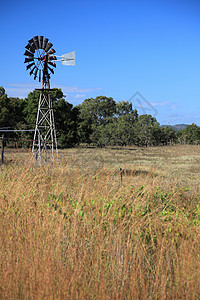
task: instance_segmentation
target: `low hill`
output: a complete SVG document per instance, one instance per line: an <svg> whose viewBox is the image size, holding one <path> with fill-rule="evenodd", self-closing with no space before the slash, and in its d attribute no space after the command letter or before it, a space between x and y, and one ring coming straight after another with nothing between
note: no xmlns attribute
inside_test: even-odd
<svg viewBox="0 0 200 300"><path fill-rule="evenodd" d="M187 126L187 124L177 124L175 125L163 125L160 127L167 127L167 126L172 128L177 131L179 131L186 128Z"/></svg>

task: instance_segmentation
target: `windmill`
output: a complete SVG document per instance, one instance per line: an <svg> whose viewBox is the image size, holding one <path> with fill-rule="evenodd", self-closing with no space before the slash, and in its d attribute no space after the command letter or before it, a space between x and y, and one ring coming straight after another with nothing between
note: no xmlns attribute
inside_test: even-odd
<svg viewBox="0 0 200 300"><path fill-rule="evenodd" d="M26 57L24 63L26 63L26 70L30 70L29 74L34 76L34 80L38 79L41 84L41 89L36 89L40 91L37 116L34 134L32 149L33 157L41 163L43 159L46 161L49 159L54 160L54 153L58 157L57 143L53 109L52 102L51 90L50 85L50 75L54 73L54 68L56 68L56 61L60 61L64 65L76 65L76 53L75 51L59 56L55 55L56 51L52 48L53 44L49 40L43 36L36 36L29 40L27 45L25 47L26 49L24 54Z"/></svg>

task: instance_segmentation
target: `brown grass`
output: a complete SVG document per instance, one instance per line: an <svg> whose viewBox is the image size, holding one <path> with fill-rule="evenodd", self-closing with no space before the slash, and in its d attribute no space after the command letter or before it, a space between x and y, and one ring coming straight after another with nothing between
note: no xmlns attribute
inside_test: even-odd
<svg viewBox="0 0 200 300"><path fill-rule="evenodd" d="M18 161L12 153L13 162L1 166L0 178L0 299L183 299L200 299L200 267L199 263L200 247L200 206L199 201L200 191L195 177L196 173L191 171L193 162L197 169L199 157L197 147L186 147L177 148L171 147L129 150L103 149L71 149L61 152L62 161L51 166L33 167L25 157L18 154ZM189 185L183 185L187 180L186 174L190 174ZM177 178L178 172L184 176ZM174 154L179 153L178 161ZM167 165L173 166L167 170ZM7 156L7 162L11 158Z"/></svg>

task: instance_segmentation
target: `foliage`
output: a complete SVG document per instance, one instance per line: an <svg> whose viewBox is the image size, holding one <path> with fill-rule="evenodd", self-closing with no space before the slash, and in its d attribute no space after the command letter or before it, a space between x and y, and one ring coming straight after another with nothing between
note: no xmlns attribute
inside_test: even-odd
<svg viewBox="0 0 200 300"><path fill-rule="evenodd" d="M24 117L21 113L23 109L24 105L24 101L23 99L15 98L14 97L8 98L7 94L5 93L5 89L2 87L0 87L0 127L12 127L16 125L17 123L22 122L23 124L24 120Z"/></svg>
<svg viewBox="0 0 200 300"><path fill-rule="evenodd" d="M137 139L137 144L140 146L146 146L155 145L159 144L160 132L159 124L155 118L150 115L144 114L146 115L141 115L138 117L138 121L136 125Z"/></svg>
<svg viewBox="0 0 200 300"><path fill-rule="evenodd" d="M85 99L79 106L74 107L64 99L63 93L60 88L51 90L53 104L58 142L59 148L65 148L74 146L83 143L92 144L100 147L109 145L112 146L121 146L132 145L143 146L172 145L176 143L187 144L200 144L200 128L195 124L189 125L184 129L177 132L170 126L161 127L156 118L146 114L138 116L137 110L132 108L132 103L128 101L123 101L115 102L113 98L104 96L98 96L94 98ZM36 121L40 91L36 90L30 93L25 99L21 99L7 96L3 87L0 87L0 127L12 127L12 129L34 129ZM11 133L9 136L18 140L18 146L22 146L27 147L31 145L33 137L33 133Z"/></svg>
<svg viewBox="0 0 200 300"><path fill-rule="evenodd" d="M0 91L0 127L10 127L13 129L34 129L35 127L36 120L38 108L38 103L40 95L40 91L36 90L30 93L26 99L12 98L14 97L8 98L4 90L1 86ZM54 110L54 114L56 129L57 130L58 144L61 148L65 147L69 147L73 146L78 143L77 124L78 116L78 112L77 108L73 108L73 105L64 100L63 96L63 92L59 89L51 90L52 99ZM24 132L22 133L19 132L15 133L9 134L9 137L12 137L18 140L18 146L24 146L28 147L32 144L31 140L33 139L33 133Z"/></svg>
<svg viewBox="0 0 200 300"><path fill-rule="evenodd" d="M181 142L185 144L199 144L200 142L200 127L193 123L194 124L189 125L184 129L183 129L178 132L178 136Z"/></svg>
<svg viewBox="0 0 200 300"><path fill-rule="evenodd" d="M81 141L81 142L92 143L98 143L99 131L99 126L104 126L109 123L113 121L113 117L115 113L116 109L116 105L115 101L111 98L108 98L104 96L99 96L94 99L92 98L84 100L82 104L78 107L80 112L79 119L80 117L79 126L79 134Z"/></svg>
<svg viewBox="0 0 200 300"><path fill-rule="evenodd" d="M54 106L56 108L54 109L55 115L55 123L58 141L59 142L58 146L62 148L66 148L71 147L77 144L78 142L77 128L78 122L77 124L78 116L78 110L77 108L73 108L73 105L69 103L62 98L59 98Z"/></svg>
<svg viewBox="0 0 200 300"><path fill-rule="evenodd" d="M170 145L176 142L178 133L172 128L169 126L165 126L167 127L161 127L161 133L160 137L161 139L161 143L164 145L170 144Z"/></svg>

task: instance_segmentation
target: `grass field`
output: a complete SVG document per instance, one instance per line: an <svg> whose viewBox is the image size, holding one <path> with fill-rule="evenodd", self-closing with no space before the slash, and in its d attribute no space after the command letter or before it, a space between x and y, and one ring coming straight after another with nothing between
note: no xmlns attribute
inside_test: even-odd
<svg viewBox="0 0 200 300"><path fill-rule="evenodd" d="M200 146L173 146L171 147L139 148L134 147L124 148L74 148L60 151L58 162L42 167L36 167L30 163L30 153L5 149L5 164L0 166L0 273L0 299L200 299L200 267L199 263L200 253L200 182Z"/></svg>

